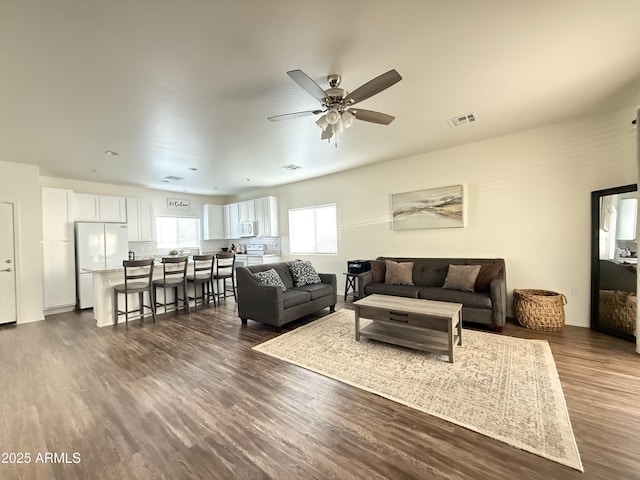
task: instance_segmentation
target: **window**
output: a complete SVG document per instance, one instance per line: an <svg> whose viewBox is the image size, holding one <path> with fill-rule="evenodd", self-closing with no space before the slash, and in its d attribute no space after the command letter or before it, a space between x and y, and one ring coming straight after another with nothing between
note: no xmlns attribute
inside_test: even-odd
<svg viewBox="0 0 640 480"><path fill-rule="evenodd" d="M289 209L290 250L292 254L338 254L337 235L336 204L326 205L294 209Z"/></svg>
<svg viewBox="0 0 640 480"><path fill-rule="evenodd" d="M200 248L200 219L196 218L178 217L156 217L156 232L157 248L162 249L196 248Z"/></svg>

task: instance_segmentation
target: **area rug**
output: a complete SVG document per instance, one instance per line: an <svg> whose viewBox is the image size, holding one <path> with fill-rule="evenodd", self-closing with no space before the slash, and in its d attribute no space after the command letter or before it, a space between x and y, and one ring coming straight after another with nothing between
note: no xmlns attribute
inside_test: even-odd
<svg viewBox="0 0 640 480"><path fill-rule="evenodd" d="M578 470L583 470L558 375L548 342L541 340L530 340L463 329L463 345L456 347L454 364L441 355L426 353L369 340L355 341L354 311L340 310L254 347L258 351L397 402ZM361 320L363 327L370 320Z"/></svg>

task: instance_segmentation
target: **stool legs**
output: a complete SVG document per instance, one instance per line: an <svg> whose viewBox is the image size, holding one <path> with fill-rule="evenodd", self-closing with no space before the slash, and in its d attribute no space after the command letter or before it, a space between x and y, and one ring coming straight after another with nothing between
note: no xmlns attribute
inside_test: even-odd
<svg viewBox="0 0 640 480"><path fill-rule="evenodd" d="M138 296L139 306L137 310L129 311L129 294L122 292L114 291L113 302L113 321L114 325L118 325L119 317L121 313L125 315L125 324L128 328L128 319L129 313L138 312L141 323L144 319L145 315L144 292L138 292ZM152 290L147 290L149 298L151 312L154 323L157 323L157 319L155 309L155 305ZM124 293L125 301L125 312L119 312L119 295Z"/></svg>

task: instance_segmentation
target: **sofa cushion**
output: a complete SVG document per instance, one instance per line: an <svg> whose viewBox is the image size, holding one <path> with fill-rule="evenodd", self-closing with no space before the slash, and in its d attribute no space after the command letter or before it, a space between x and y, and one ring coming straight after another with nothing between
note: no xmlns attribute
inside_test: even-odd
<svg viewBox="0 0 640 480"><path fill-rule="evenodd" d="M241 268L245 268L251 272L252 274L266 271L270 269L274 269L277 273L287 289L293 288L294 286L293 280L289 269L286 262L278 262L280 263L266 264L252 265L245 267Z"/></svg>
<svg viewBox="0 0 640 480"><path fill-rule="evenodd" d="M255 279L259 283L263 285L277 286L281 287L283 291L288 291L275 269L271 268L265 271L252 274Z"/></svg>
<svg viewBox="0 0 640 480"><path fill-rule="evenodd" d="M491 282L496 278L497 278L502 268L502 265L497 263L490 263L486 264L482 264L479 272L475 282L475 291L489 291Z"/></svg>
<svg viewBox="0 0 640 480"><path fill-rule="evenodd" d="M388 260L385 260L386 273L385 276L385 284L394 285L414 285L412 278L413 268L414 262L404 262L400 263Z"/></svg>
<svg viewBox="0 0 640 480"><path fill-rule="evenodd" d="M287 262L287 264L291 273L295 287L300 287L306 285L320 284L321 280L315 269L309 261L295 260L297 261Z"/></svg>
<svg viewBox="0 0 640 480"><path fill-rule="evenodd" d="M456 303L461 303L464 307L492 309L492 304L490 294L483 292L470 292L446 289L437 287L424 287L419 291L418 298Z"/></svg>
<svg viewBox="0 0 640 480"><path fill-rule="evenodd" d="M368 295L373 294L379 294L390 295L413 298L418 298L418 293L422 287L405 285L391 285L384 283L371 283L364 286L364 293Z"/></svg>
<svg viewBox="0 0 640 480"><path fill-rule="evenodd" d="M295 288L292 289L289 289L285 292L283 292L283 306L285 310L291 307L302 304L307 303L311 301L311 293Z"/></svg>
<svg viewBox="0 0 640 480"><path fill-rule="evenodd" d="M448 273L442 288L463 291L473 292L477 276L480 270L480 265L449 265Z"/></svg>
<svg viewBox="0 0 640 480"><path fill-rule="evenodd" d="M372 260L371 263L372 278L372 282L377 283L381 283L385 281L386 270L386 266L384 261L376 260Z"/></svg>
<svg viewBox="0 0 640 480"><path fill-rule="evenodd" d="M295 288L298 290L305 291L311 295L311 300L313 300L324 297L328 295L333 295L333 286L328 284L315 284L313 285L307 285Z"/></svg>

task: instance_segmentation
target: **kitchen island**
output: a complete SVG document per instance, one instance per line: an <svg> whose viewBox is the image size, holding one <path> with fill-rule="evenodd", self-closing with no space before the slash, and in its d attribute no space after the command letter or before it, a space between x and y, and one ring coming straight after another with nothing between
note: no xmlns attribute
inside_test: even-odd
<svg viewBox="0 0 640 480"><path fill-rule="evenodd" d="M93 306L94 316L97 326L102 327L113 325L113 297L114 293L113 286L124 283L124 267L112 267L109 268L84 269L85 271L93 273ZM163 272L162 265L159 263L154 266L153 279L159 279L163 278ZM138 308L138 295L132 294L129 297L129 309L134 310ZM167 298L169 301L173 300L173 290L167 290ZM193 264L191 261L187 267L187 274L193 273ZM124 308L124 295L120 300L121 310ZM118 322L124 322L124 315ZM193 290L191 290L188 295L193 296ZM155 313L162 314L162 310ZM149 319L151 319L151 313L149 312ZM145 294L145 303L147 298Z"/></svg>

